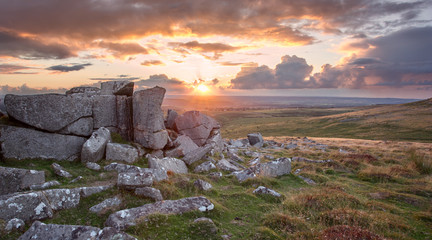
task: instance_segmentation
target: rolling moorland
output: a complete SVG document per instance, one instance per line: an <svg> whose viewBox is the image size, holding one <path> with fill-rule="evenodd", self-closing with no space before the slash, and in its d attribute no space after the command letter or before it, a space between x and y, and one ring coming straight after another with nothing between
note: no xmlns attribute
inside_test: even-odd
<svg viewBox="0 0 432 240"><path fill-rule="evenodd" d="M166 215L154 214L141 224L125 231L140 239L432 239L432 99L396 105L332 108L314 107L221 111L203 111L218 120L222 125L222 137L232 139L245 138L248 133L260 131L269 144L259 148L238 149L238 155L245 161L241 164L247 167L252 158L248 152L261 153L263 163L273 158L286 157L293 158L291 174L275 178L257 177L240 182L226 171L220 179L212 177L205 173L174 174L167 180L157 183L154 187L160 189L164 199L176 199L192 196L205 196L214 203L215 209L208 212L193 212L180 215ZM42 222L46 223L88 225L102 227L109 214L119 209L140 206L153 201L135 195L131 192L114 188L81 200L77 208L57 212L52 218ZM84 176L80 182L72 183L55 175L50 167L53 161L17 161L2 159L0 166L45 170L47 181L58 180L63 188L114 183L116 175L111 172L100 172L88 169L80 163L62 162L62 166L74 176ZM110 197L119 196L124 200L119 207L98 214L87 211L90 207ZM252 194L258 186L264 186L279 192L282 197ZM210 191L197 190L193 183L198 177L214 185ZM2 233L0 239L16 239L22 232L8 234ZM198 217L209 217L215 224L193 222ZM143 158L134 164L145 168L148 164L147 159ZM114 141L125 143L119 136L114 135ZM194 164L188 169L192 170L203 161ZM108 161L101 161L101 166L109 165ZM217 162L221 156L212 156Z"/></svg>

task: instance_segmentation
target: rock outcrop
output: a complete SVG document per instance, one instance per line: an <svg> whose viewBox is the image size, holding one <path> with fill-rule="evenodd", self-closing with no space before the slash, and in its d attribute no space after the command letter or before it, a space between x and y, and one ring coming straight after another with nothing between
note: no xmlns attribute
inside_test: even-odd
<svg viewBox="0 0 432 240"><path fill-rule="evenodd" d="M221 128L217 121L210 117L197 111L188 111L183 114L178 116L175 120L175 124L174 129L179 133L185 135L189 137L199 146L203 146L206 142L209 137L212 130L216 128Z"/></svg>
<svg viewBox="0 0 432 240"><path fill-rule="evenodd" d="M164 214L179 214L192 211L198 210L203 212L211 210L215 207L207 198L203 197L190 197L177 200L169 200L161 201L154 203L150 204L146 204L140 207L129 209L122 210L114 213L109 216L105 223L106 226L113 227L120 230L123 230L136 225L141 221L145 221L146 217L150 215L155 213Z"/></svg>
<svg viewBox="0 0 432 240"><path fill-rule="evenodd" d="M138 91L133 94L133 117L134 141L140 144L147 148L156 149L163 149L168 141L168 134L165 128L163 114L161 107L166 90L160 87L154 87L154 88Z"/></svg>

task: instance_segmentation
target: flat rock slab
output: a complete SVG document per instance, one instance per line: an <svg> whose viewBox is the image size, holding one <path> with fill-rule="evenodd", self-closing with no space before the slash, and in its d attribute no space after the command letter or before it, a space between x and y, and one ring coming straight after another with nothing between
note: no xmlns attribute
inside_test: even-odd
<svg viewBox="0 0 432 240"><path fill-rule="evenodd" d="M167 151L166 152L166 156L169 157L182 157L186 155L186 154L195 150L199 148L198 147L189 137L184 135L181 135L177 137L177 138L173 143L174 147L175 148Z"/></svg>
<svg viewBox="0 0 432 240"><path fill-rule="evenodd" d="M221 128L217 121L210 117L197 111L189 111L179 116L175 120L175 129L180 133L184 135L188 136L199 146L203 146L209 137L211 132L215 128Z"/></svg>
<svg viewBox="0 0 432 240"><path fill-rule="evenodd" d="M116 197L112 197L114 198L110 198L106 199L100 203L91 207L89 210L92 212L97 213L99 213L107 209L119 206L121 203L122 202L120 198Z"/></svg>
<svg viewBox="0 0 432 240"><path fill-rule="evenodd" d="M236 171L240 171L241 169L231 163L225 159L221 159L221 161L220 159L216 165L219 169L226 171L232 172Z"/></svg>
<svg viewBox="0 0 432 240"><path fill-rule="evenodd" d="M207 161L195 167L194 172L199 173L205 172L209 172L211 170L216 168L216 167L211 161Z"/></svg>
<svg viewBox="0 0 432 240"><path fill-rule="evenodd" d="M109 171L117 171L118 173L132 171L136 171L145 172L153 174L153 180L158 182L164 180L168 178L166 169L159 168L159 169L146 168L142 168L132 165L123 164L117 163L112 163L104 167L104 170Z"/></svg>
<svg viewBox="0 0 432 240"><path fill-rule="evenodd" d="M112 143L108 143L106 149L106 160L111 161L121 161L129 163L133 163L137 161L138 159L138 150L135 148L131 146L126 144Z"/></svg>
<svg viewBox="0 0 432 240"><path fill-rule="evenodd" d="M12 193L27 189L36 184L43 184L45 181L45 171L40 171L16 168L0 167L0 195L3 195Z"/></svg>
<svg viewBox="0 0 432 240"><path fill-rule="evenodd" d="M146 217L150 215L155 213L164 214L181 214L187 212L194 211L198 210L202 212L212 210L214 206L207 198L200 196L202 197L193 197L185 198L177 200L167 200L154 203L150 204L146 204L140 207L129 209L119 211L110 215L105 223L106 226L113 227L117 229L123 230L136 225L141 221L145 221Z"/></svg>
<svg viewBox="0 0 432 240"><path fill-rule="evenodd" d="M162 159L154 158L150 157L148 160L149 166L150 168L155 169L164 169L167 171L172 171L173 173L182 174L188 173L188 169L186 165L182 160L175 158L166 157Z"/></svg>
<svg viewBox="0 0 432 240"><path fill-rule="evenodd" d="M212 147L210 144L198 148L192 151L187 153L182 159L186 164L190 165L202 159L205 155L211 151Z"/></svg>
<svg viewBox="0 0 432 240"><path fill-rule="evenodd" d="M273 190L263 186L260 186L254 190L253 193L255 194L266 195L270 195L275 197L279 197L278 198L282 196L281 194Z"/></svg>
<svg viewBox="0 0 432 240"><path fill-rule="evenodd" d="M163 199L163 197L159 189L154 188L150 187L141 187L143 188L139 188L135 189L135 194L139 196L150 198L154 200L155 201L162 201Z"/></svg>
<svg viewBox="0 0 432 240"><path fill-rule="evenodd" d="M42 239L51 239L74 240L82 240L86 239L103 240L114 239L131 240L136 238L112 228L107 227L103 229L98 228L90 226L74 225L68 225L46 224L36 221L32 225L23 235L18 238L19 240Z"/></svg>
<svg viewBox="0 0 432 240"><path fill-rule="evenodd" d="M72 161L78 158L80 154L83 145L86 140L86 138L74 136L43 132L31 129L15 127L9 126L1 129L1 133L0 142L2 142L2 153L5 158L25 159L30 158L65 160Z"/></svg>
<svg viewBox="0 0 432 240"><path fill-rule="evenodd" d="M289 158L280 158L270 162L262 163L258 165L259 175L263 176L274 177L280 176L282 175L289 174L291 171L291 159Z"/></svg>
<svg viewBox="0 0 432 240"><path fill-rule="evenodd" d="M52 132L57 132L81 118L92 116L92 98L78 96L55 94L27 95L13 95L9 94L5 96L4 103L9 116L19 121L34 127L40 129Z"/></svg>
<svg viewBox="0 0 432 240"><path fill-rule="evenodd" d="M151 186L153 183L153 174L149 172L145 172L133 170L132 171L122 172L118 174L117 182L117 186L120 188L127 189L131 190L136 188L143 187Z"/></svg>

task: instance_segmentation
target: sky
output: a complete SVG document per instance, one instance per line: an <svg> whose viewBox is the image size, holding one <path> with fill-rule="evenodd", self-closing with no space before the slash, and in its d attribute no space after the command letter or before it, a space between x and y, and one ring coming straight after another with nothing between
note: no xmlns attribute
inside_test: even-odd
<svg viewBox="0 0 432 240"><path fill-rule="evenodd" d="M314 96L424 98L432 98L432 0L397 1L393 0L270 0L263 1L243 0L79 0L0 0L0 94L32 94L50 92L63 92L75 86L100 86L101 81L133 81L137 90L157 86L166 87L168 94L275 96Z"/></svg>

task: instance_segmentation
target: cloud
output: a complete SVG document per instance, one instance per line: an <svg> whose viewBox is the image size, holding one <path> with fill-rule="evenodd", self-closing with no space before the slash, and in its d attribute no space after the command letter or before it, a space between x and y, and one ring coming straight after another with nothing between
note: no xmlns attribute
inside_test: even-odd
<svg viewBox="0 0 432 240"><path fill-rule="evenodd" d="M235 78L231 80L231 88L242 89L274 89L297 88L305 88L314 86L314 81L309 81L309 76L313 69L313 66L307 64L306 60L295 55L291 56L287 55L281 58L281 63L277 65L274 70L264 65L260 67L256 64L242 67L240 71Z"/></svg>
<svg viewBox="0 0 432 240"><path fill-rule="evenodd" d="M10 64L0 64L0 74L39 74L36 72L22 72L18 70L24 70L33 69L35 68L20 65Z"/></svg>
<svg viewBox="0 0 432 240"><path fill-rule="evenodd" d="M222 53L227 52L233 52L242 48L243 47L235 47L227 44L221 43L200 43L197 41L191 41L186 43L178 42L171 42L167 44L175 51L187 55L185 54L190 54L190 51L198 52L210 59L216 60L222 56ZM204 55L206 53L213 53L213 57L210 57L206 55Z"/></svg>
<svg viewBox="0 0 432 240"><path fill-rule="evenodd" d="M52 88L32 88L27 86L27 84L23 84L23 85L17 87L13 87L6 85L4 85L0 86L0 94L3 95L8 94L27 95L34 94L53 93L61 93L63 94L68 90L64 88L50 89Z"/></svg>
<svg viewBox="0 0 432 240"><path fill-rule="evenodd" d="M129 43L123 43L111 42L101 41L97 43L98 48L99 47L104 48L111 52L114 57L123 59L130 56L141 54L147 54L149 53L147 49L140 45L141 44L131 42Z"/></svg>
<svg viewBox="0 0 432 240"><path fill-rule="evenodd" d="M138 77L133 77L129 75L121 74L123 75L119 75L116 77L103 77L93 78L89 78L90 80L99 81L132 81L141 79Z"/></svg>
<svg viewBox="0 0 432 240"><path fill-rule="evenodd" d="M236 66L244 64L245 63L237 62L226 61L224 62L218 62L219 65L226 66Z"/></svg>
<svg viewBox="0 0 432 240"><path fill-rule="evenodd" d="M143 62L142 61L141 65L146 66L161 65L165 65L162 61L158 60L147 60Z"/></svg>
<svg viewBox="0 0 432 240"><path fill-rule="evenodd" d="M91 66L93 64L87 63L85 64L75 64L61 65L57 65L46 68L48 70L50 70L58 72L63 72L78 71L83 69L87 66Z"/></svg>
<svg viewBox="0 0 432 240"><path fill-rule="evenodd" d="M189 86L184 82L175 78L169 78L167 75L163 74L160 74L156 75L152 75L147 79L142 80L135 82L135 86L139 88L149 88L157 86L164 87L170 95L171 94L182 94L190 92Z"/></svg>
<svg viewBox="0 0 432 240"><path fill-rule="evenodd" d="M71 57L76 55L66 46L59 44L46 44L35 38L23 37L11 32L4 31L0 31L0 56L5 56L18 58L25 59L62 59Z"/></svg>

